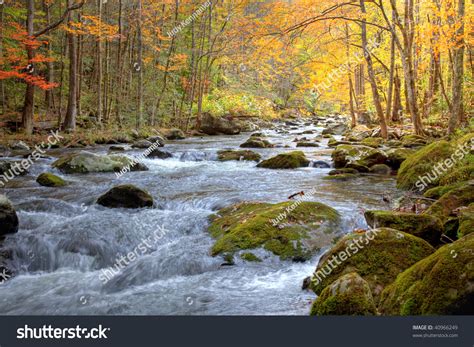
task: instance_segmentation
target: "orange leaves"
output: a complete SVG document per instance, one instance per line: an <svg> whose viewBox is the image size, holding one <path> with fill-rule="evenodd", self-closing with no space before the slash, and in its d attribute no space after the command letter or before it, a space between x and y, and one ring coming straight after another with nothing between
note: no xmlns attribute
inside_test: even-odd
<svg viewBox="0 0 474 347"><path fill-rule="evenodd" d="M96 37L99 40L112 40L118 38L118 25L110 25L101 20L99 17L93 16L82 16L81 21L77 22L73 22L69 23L69 26L64 26L64 30L68 32L72 33L76 35L88 35Z"/></svg>

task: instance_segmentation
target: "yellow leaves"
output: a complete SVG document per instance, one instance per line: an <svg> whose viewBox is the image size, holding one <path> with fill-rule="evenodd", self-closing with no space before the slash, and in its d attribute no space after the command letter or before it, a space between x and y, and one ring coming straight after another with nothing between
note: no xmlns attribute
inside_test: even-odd
<svg viewBox="0 0 474 347"><path fill-rule="evenodd" d="M99 40L112 40L118 37L118 25L110 25L106 23L96 16L89 16L83 15L80 22L72 22L64 26L64 30L68 32L72 33L76 35L88 35L96 37Z"/></svg>

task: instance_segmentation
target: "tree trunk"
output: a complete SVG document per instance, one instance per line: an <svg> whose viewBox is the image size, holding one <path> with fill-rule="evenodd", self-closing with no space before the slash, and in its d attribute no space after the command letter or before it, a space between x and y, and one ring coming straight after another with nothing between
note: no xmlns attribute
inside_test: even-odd
<svg viewBox="0 0 474 347"><path fill-rule="evenodd" d="M64 125L64 129L68 131L74 131L76 127L77 107L77 52L76 39L74 34L70 32L67 33L67 38L69 53L69 87L68 104L65 119ZM68 0L68 7L72 6L72 0ZM72 18L72 14L70 12L68 21L71 22Z"/></svg>
<svg viewBox="0 0 474 347"><path fill-rule="evenodd" d="M34 106L35 86L31 84L27 83L25 95L24 104L22 115L22 126L27 135L31 135L33 131L34 113ZM34 17L35 11L34 0L27 0L27 30L28 36L33 37L34 33ZM32 61L34 57L34 50L31 45L27 45L27 50L28 62Z"/></svg>
<svg viewBox="0 0 474 347"><path fill-rule="evenodd" d="M364 55L366 59L368 70L369 80L371 87L373 96L373 100L376 108L377 115L379 119L381 130L381 135L384 139L388 139L388 131L385 116L382 107L378 90L376 78L373 66L372 58L371 54L368 49L367 30L365 21L361 23L361 28L362 46L364 51ZM365 15L366 13L365 0L360 0L361 11Z"/></svg>

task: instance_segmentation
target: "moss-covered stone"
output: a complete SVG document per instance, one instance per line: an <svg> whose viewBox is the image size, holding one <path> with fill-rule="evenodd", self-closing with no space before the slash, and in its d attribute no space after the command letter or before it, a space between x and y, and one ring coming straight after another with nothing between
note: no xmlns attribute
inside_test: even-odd
<svg viewBox="0 0 474 347"><path fill-rule="evenodd" d="M240 145L241 148L271 148L274 146L267 140L262 138L256 137L250 137L246 142Z"/></svg>
<svg viewBox="0 0 474 347"><path fill-rule="evenodd" d="M441 185L449 185L463 182L468 181L472 179L474 179L474 164L470 165L465 165L455 169L444 175L440 178L439 183Z"/></svg>
<svg viewBox="0 0 474 347"><path fill-rule="evenodd" d="M422 195L427 198L437 200L447 193L464 185L464 181L460 183L452 184L451 185L439 186L428 190Z"/></svg>
<svg viewBox="0 0 474 347"><path fill-rule="evenodd" d="M403 162L411 155L415 153L415 150L406 148L393 148L389 150L386 153L388 157L387 163L392 169L397 170L398 170Z"/></svg>
<svg viewBox="0 0 474 347"><path fill-rule="evenodd" d="M223 150L218 152L218 160L221 161L241 161L243 160L248 161L254 161L258 162L261 158L260 154L254 152L249 150Z"/></svg>
<svg viewBox="0 0 474 347"><path fill-rule="evenodd" d="M292 152L280 154L274 157L263 161L257 166L261 168L274 169L294 169L302 167L309 167L310 162L302 151L296 151Z"/></svg>
<svg viewBox="0 0 474 347"><path fill-rule="evenodd" d="M444 195L429 208L425 213L426 214L434 216L438 218L443 222L444 222L452 215L454 211L460 207L464 206L468 206L474 202L474 181L471 181L464 184L460 187L450 191Z"/></svg>
<svg viewBox="0 0 474 347"><path fill-rule="evenodd" d="M412 189L417 188L417 182L424 176L430 175L429 179L426 180L426 188L436 187L439 183L439 175L433 172L434 166L440 162L450 158L453 152L453 146L445 140L433 143L425 147L411 155L403 162L398 173L397 186L402 189Z"/></svg>
<svg viewBox="0 0 474 347"><path fill-rule="evenodd" d="M354 233L345 236L328 252L321 259L312 278L311 289L318 295L331 283L341 276L356 271L362 278L368 282L375 299L376 303L382 290L389 284L393 282L399 273L434 252L434 248L427 242L417 237L397 230L386 228L372 229L364 234Z"/></svg>
<svg viewBox="0 0 474 347"><path fill-rule="evenodd" d="M291 259L297 261L303 261L309 259L315 251L331 243L337 235L337 228L340 221L339 214L333 209L320 203L312 202L288 202L276 204L246 202L222 209L215 216L211 217L211 223L209 231L216 241L211 250L213 256L226 253L232 253L240 250L255 249L262 247L283 259Z"/></svg>
<svg viewBox="0 0 474 347"><path fill-rule="evenodd" d="M369 172L372 174L389 176L392 172L392 170L388 165L383 164L379 164L372 166L369 170Z"/></svg>
<svg viewBox="0 0 474 347"><path fill-rule="evenodd" d="M413 135L407 135L402 138L402 146L405 147L419 147L424 146L428 143L428 139L422 136L411 134Z"/></svg>
<svg viewBox="0 0 474 347"><path fill-rule="evenodd" d="M370 147L375 148L379 148L384 142L384 140L382 138L370 137L361 141L361 144Z"/></svg>
<svg viewBox="0 0 474 347"><path fill-rule="evenodd" d="M61 178L53 174L49 173L43 173L37 177L37 183L41 185L41 186L50 187L62 187L66 185L67 183Z"/></svg>
<svg viewBox="0 0 474 347"><path fill-rule="evenodd" d="M4 195L0 194L0 237L9 234L17 233L19 228L19 220L16 212L12 204L8 198Z"/></svg>
<svg viewBox="0 0 474 347"><path fill-rule="evenodd" d="M385 227L405 232L423 239L432 245L436 246L440 244L440 238L443 232L443 225L439 219L433 216L422 214L407 213L388 211L365 211L365 217L368 225L373 228Z"/></svg>
<svg viewBox="0 0 474 347"><path fill-rule="evenodd" d="M262 260L254 254L250 252L245 252L247 253L242 253L240 257L244 260L250 262L262 262Z"/></svg>
<svg viewBox="0 0 474 347"><path fill-rule="evenodd" d="M298 142L296 146L297 147L319 147L321 146L317 143L315 142L311 142L301 141L303 142Z"/></svg>
<svg viewBox="0 0 474 347"><path fill-rule="evenodd" d="M370 167L377 164L384 164L387 160L387 156L383 151L372 148L367 146L345 145L339 145L335 150L332 155L333 160L336 168L342 168L348 166L346 165L352 163L363 166Z"/></svg>
<svg viewBox="0 0 474 347"><path fill-rule="evenodd" d="M80 173L82 174L98 172L118 172L125 168L129 167L131 171L145 171L149 169L142 164L133 162L132 160L127 157L118 155L99 155L84 151L83 152L77 153L69 154L59 159L52 164L53 167L58 169L65 174L73 174Z"/></svg>
<svg viewBox="0 0 474 347"><path fill-rule="evenodd" d="M474 204L471 204L466 208L459 212L459 221L458 238L461 238L469 234L474 233Z"/></svg>
<svg viewBox="0 0 474 347"><path fill-rule="evenodd" d="M339 169L333 170L328 173L329 176L332 176L344 174L353 174L357 175L359 173L356 169L348 168L343 168Z"/></svg>
<svg viewBox="0 0 474 347"><path fill-rule="evenodd" d="M382 294L379 309L383 315L474 315L474 234L471 234L451 244L444 246L428 257L418 262L399 275L394 283L387 287Z"/></svg>
<svg viewBox="0 0 474 347"><path fill-rule="evenodd" d="M355 272L353 272L342 276L326 287L313 304L311 311L311 315L365 315L376 315L376 308L369 284Z"/></svg>

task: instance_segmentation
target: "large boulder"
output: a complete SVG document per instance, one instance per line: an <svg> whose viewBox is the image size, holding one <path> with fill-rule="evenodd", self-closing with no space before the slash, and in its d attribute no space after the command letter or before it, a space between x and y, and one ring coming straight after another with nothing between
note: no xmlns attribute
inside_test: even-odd
<svg viewBox="0 0 474 347"><path fill-rule="evenodd" d="M393 149L389 149L386 153L388 157L387 163L392 169L397 170L398 170L404 161L411 155L415 152L413 149L403 148L391 148Z"/></svg>
<svg viewBox="0 0 474 347"><path fill-rule="evenodd" d="M162 132L166 139L169 140L182 140L186 138L186 137L183 131L179 129L175 128L171 128L173 129L162 129Z"/></svg>
<svg viewBox="0 0 474 347"><path fill-rule="evenodd" d="M293 169L303 167L309 167L310 162L305 156L304 152L298 151L280 154L272 158L263 161L259 164L257 166L261 168L274 169Z"/></svg>
<svg viewBox="0 0 474 347"><path fill-rule="evenodd" d="M246 141L246 142L240 145L241 148L271 148L274 146L269 141L260 137L252 136Z"/></svg>
<svg viewBox="0 0 474 347"><path fill-rule="evenodd" d="M260 154L254 152L249 150L222 150L217 153L218 155L218 160L221 161L254 161L258 162L261 158Z"/></svg>
<svg viewBox="0 0 474 347"><path fill-rule="evenodd" d="M11 203L5 195L0 195L0 237L10 234L17 233L19 226L19 221L15 210Z"/></svg>
<svg viewBox="0 0 474 347"><path fill-rule="evenodd" d="M67 184L62 178L50 173L41 173L37 178L37 183L45 187L62 187L67 185Z"/></svg>
<svg viewBox="0 0 474 347"><path fill-rule="evenodd" d="M376 315L376 308L369 284L355 272L353 272L342 276L325 288L313 304L311 311L311 315L332 315L330 316L343 315L347 316L350 315Z"/></svg>
<svg viewBox="0 0 474 347"><path fill-rule="evenodd" d="M325 135L343 135L349 128L350 127L346 124L334 124L327 127L327 128L323 130L322 134Z"/></svg>
<svg viewBox="0 0 474 347"><path fill-rule="evenodd" d="M255 249L262 247L284 260L289 259L296 261L309 260L315 251L330 244L337 236L338 227L340 222L340 217L337 211L321 203L296 201L276 204L252 202L241 203L218 211L216 215L212 216L209 231L216 241L211 250L211 254L214 256L236 252L240 250Z"/></svg>
<svg viewBox="0 0 474 347"><path fill-rule="evenodd" d="M366 146L352 145L339 145L335 150L332 155L336 168L343 168L350 164L355 164L361 166L367 167L369 168L377 164L385 164L387 161L387 155L383 151L370 147Z"/></svg>
<svg viewBox="0 0 474 347"><path fill-rule="evenodd" d="M84 151L77 153L69 154L59 159L52 164L54 168L58 169L65 174L71 174L82 173L80 174L103 172L119 172L130 167L130 171L145 171L149 169L146 166L140 163L136 163L127 157L118 155L100 155Z"/></svg>
<svg viewBox="0 0 474 347"><path fill-rule="evenodd" d="M28 170L23 169L20 162L6 161L0 161L0 176L2 176L8 179L11 179L18 175L23 176L27 174ZM1 180L0 183L2 182Z"/></svg>
<svg viewBox="0 0 474 347"><path fill-rule="evenodd" d="M234 121L229 117L228 118L224 117L214 117L207 113L202 115L200 131L208 135L238 135L241 131L240 125Z"/></svg>
<svg viewBox="0 0 474 347"><path fill-rule="evenodd" d="M145 191L136 187L132 185L121 185L113 188L100 197L97 201L98 204L109 208L138 208L153 207L153 199L151 195Z"/></svg>
<svg viewBox="0 0 474 347"><path fill-rule="evenodd" d="M454 243L444 246L428 257L418 262L399 275L394 283L388 286L382 294L379 309L383 315L408 315L413 316L426 315L474 315L474 234L470 234Z"/></svg>
<svg viewBox="0 0 474 347"><path fill-rule="evenodd" d="M139 140L135 142L134 142L132 146L134 148L141 149L145 149L149 148L153 146L153 143L147 140Z"/></svg>
<svg viewBox="0 0 474 347"><path fill-rule="evenodd" d="M414 236L397 230L386 228L380 228L368 231L364 234L354 233L345 236L322 257L313 275L311 289L318 295L329 285L341 276L356 271L362 278L368 282L376 303L384 287L393 282L398 274L434 252L434 248L424 240Z"/></svg>
<svg viewBox="0 0 474 347"><path fill-rule="evenodd" d="M365 217L367 222L370 227L375 228L385 227L394 229L408 233L423 239L432 245L436 246L440 244L440 238L444 230L443 225L439 219L433 216L422 214L407 213L387 211L365 211Z"/></svg>
<svg viewBox="0 0 474 347"><path fill-rule="evenodd" d="M403 137L402 138L402 146L405 147L411 148L416 147L420 147L424 146L428 143L428 139L422 136L411 134L412 135L407 135Z"/></svg>
<svg viewBox="0 0 474 347"><path fill-rule="evenodd" d="M474 203L474 181L471 181L464 184L458 188L452 190L445 194L437 201L432 205L431 205L429 209L425 211L425 214L431 215L439 218L442 222L446 222L449 218L451 216L455 215L455 211L459 208L464 206L468 206L472 203Z"/></svg>
<svg viewBox="0 0 474 347"><path fill-rule="evenodd" d="M458 237L461 238L469 234L474 233L474 202L467 207L461 210L459 214L459 220Z"/></svg>
<svg viewBox="0 0 474 347"><path fill-rule="evenodd" d="M149 153L148 158L157 159L168 159L173 157L174 156L170 153L166 151L162 151L157 149L155 149Z"/></svg>

